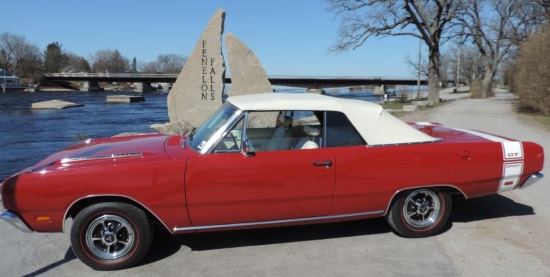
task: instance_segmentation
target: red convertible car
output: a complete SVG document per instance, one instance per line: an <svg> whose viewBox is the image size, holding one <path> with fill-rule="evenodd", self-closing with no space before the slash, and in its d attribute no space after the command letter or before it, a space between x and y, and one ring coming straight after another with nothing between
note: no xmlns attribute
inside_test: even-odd
<svg viewBox="0 0 550 277"><path fill-rule="evenodd" d="M198 128L188 134L171 136L154 134L92 140L70 147L52 155L40 162L11 176L1 184L1 199L5 210L0 217L18 229L27 232L63 232L67 219L73 219L70 235L72 248L77 257L90 267L100 270L111 270L133 266L143 258L151 244L154 224L159 224L174 234L220 230L267 227L361 219L384 216L394 231L404 237L425 237L437 234L448 221L453 195L473 198L528 187L541 179L544 157L543 148L534 142L522 142L481 132L447 127L434 123L405 123L386 112L377 104L313 94L266 93L229 98L224 105Z"/></svg>

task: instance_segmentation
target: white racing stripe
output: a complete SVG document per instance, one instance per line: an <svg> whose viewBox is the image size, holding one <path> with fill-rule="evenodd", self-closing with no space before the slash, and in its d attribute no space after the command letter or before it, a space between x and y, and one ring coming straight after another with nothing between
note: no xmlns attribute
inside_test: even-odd
<svg viewBox="0 0 550 277"><path fill-rule="evenodd" d="M445 127L449 129L459 131L477 136L495 142L500 142L502 146L502 154L503 164L502 175L497 192L499 193L515 189L519 184L519 180L523 172L524 164L524 154L522 144L520 141L514 141L493 135L481 132L464 129ZM436 126L429 122L416 122L416 124L424 126Z"/></svg>

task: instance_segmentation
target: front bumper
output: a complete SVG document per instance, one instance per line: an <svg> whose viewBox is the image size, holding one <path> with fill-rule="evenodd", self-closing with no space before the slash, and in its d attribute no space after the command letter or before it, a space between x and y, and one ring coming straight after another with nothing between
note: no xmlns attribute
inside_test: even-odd
<svg viewBox="0 0 550 277"><path fill-rule="evenodd" d="M27 233L31 233L33 232L24 222L18 215L9 211L4 211L0 216L0 218L13 226L19 230Z"/></svg>

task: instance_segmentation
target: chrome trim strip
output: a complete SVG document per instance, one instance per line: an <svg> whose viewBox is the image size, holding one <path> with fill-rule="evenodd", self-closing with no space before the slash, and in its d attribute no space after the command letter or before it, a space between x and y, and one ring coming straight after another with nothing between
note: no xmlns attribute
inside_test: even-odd
<svg viewBox="0 0 550 277"><path fill-rule="evenodd" d="M64 233L65 231L65 223L67 218L68 212L74 205L75 204L81 200L89 198L102 197L117 197L124 198L128 199L137 203L142 207L143 207L159 220L160 223L170 232L170 228L162 221L162 219L158 216L151 210L145 205L139 201L125 195L110 194L106 194L104 195L90 195L79 198L71 203L65 211L63 218L63 222L62 229Z"/></svg>
<svg viewBox="0 0 550 277"><path fill-rule="evenodd" d="M441 138L436 138L435 140L427 141L413 142L409 142L390 144L377 144L369 145L367 142L367 147L375 147L394 146L411 145L426 144L440 142L445 141Z"/></svg>
<svg viewBox="0 0 550 277"><path fill-rule="evenodd" d="M24 222L18 215L9 211L4 211L0 216L0 218L13 226L19 230L26 233L31 233L33 232Z"/></svg>
<svg viewBox="0 0 550 277"><path fill-rule="evenodd" d="M240 120L242 113L243 115L243 111L235 107L236 110L234 114L215 132L206 143L202 149L200 151L201 154L207 154L213 152L214 149L223 138L226 133L230 131L229 127L230 128L233 127Z"/></svg>
<svg viewBox="0 0 550 277"><path fill-rule="evenodd" d="M349 214L316 217L302 218L295 219L277 220L268 221L252 222L240 223L230 224L212 225L191 227L175 228L173 230L174 232L191 231L209 230L225 228L245 227L278 224L290 223L303 222L307 222L321 220L337 219L351 217L356 217L380 214L384 213L383 209L378 211Z"/></svg>
<svg viewBox="0 0 550 277"><path fill-rule="evenodd" d="M140 152L135 152L137 153L127 153L113 154L104 156L88 157L65 158L61 160L61 163L67 163L81 161L97 160L104 159L129 158L127 157L142 157L144 153Z"/></svg>
<svg viewBox="0 0 550 277"><path fill-rule="evenodd" d="M518 188L520 189L524 189L531 186L541 180L544 176L542 173L535 173L537 174L533 174Z"/></svg>

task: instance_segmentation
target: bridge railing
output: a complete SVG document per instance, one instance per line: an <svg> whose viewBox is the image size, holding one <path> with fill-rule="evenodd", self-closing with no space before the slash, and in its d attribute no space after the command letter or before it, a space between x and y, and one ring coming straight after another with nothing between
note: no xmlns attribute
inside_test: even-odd
<svg viewBox="0 0 550 277"><path fill-rule="evenodd" d="M107 78L111 77L116 78L142 78L140 77L147 78L147 77L154 78L176 78L179 74L168 74L146 73L87 73L81 72L83 73L48 73L44 75L48 77L67 78L77 78L81 77L90 78Z"/></svg>
<svg viewBox="0 0 550 277"><path fill-rule="evenodd" d="M45 74L46 77L61 78L133 78L169 78L176 79L179 74L148 73L87 73L81 72L79 73L49 73ZM323 76L301 75L268 75L268 79L307 80L365 80L382 81L387 80L404 81L417 80L409 76ZM421 81L427 81L427 78L421 78Z"/></svg>

